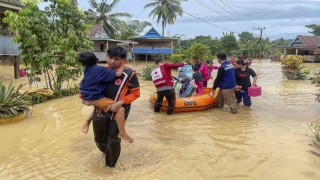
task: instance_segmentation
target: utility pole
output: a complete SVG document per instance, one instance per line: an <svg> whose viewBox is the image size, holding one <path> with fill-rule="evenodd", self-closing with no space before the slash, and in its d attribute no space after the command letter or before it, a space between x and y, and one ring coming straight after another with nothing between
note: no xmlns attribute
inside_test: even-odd
<svg viewBox="0 0 320 180"><path fill-rule="evenodd" d="M261 60L262 52L262 33L265 28L264 26L263 28L257 27L259 28L254 28L254 30L260 30L260 45L259 56L259 60Z"/></svg>

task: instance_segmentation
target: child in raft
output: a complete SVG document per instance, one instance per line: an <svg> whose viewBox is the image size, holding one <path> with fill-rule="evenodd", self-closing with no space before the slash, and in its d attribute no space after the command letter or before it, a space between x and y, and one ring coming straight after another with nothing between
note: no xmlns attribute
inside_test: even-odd
<svg viewBox="0 0 320 180"><path fill-rule="evenodd" d="M196 66L194 66L194 69L193 78L197 87L196 92L199 96L200 95L203 93L203 77L201 72L199 72L199 70L200 68Z"/></svg>
<svg viewBox="0 0 320 180"><path fill-rule="evenodd" d="M109 112L110 105L114 103L113 99L105 98L103 92L105 91L107 83L114 82L115 78L121 76L123 72L123 65L116 70L111 69L97 65L98 60L93 52L85 51L78 54L78 61L85 67L84 72L84 76L80 84L80 94L82 99L82 103L86 105L93 106L99 110L99 114L101 114L101 110L105 112ZM117 125L119 129L119 137L132 144L133 140L126 132L124 125L125 118L124 117L124 109L122 106L115 114L115 118ZM84 123L82 129L83 134L87 134L88 130L89 130L89 126L92 120L93 112L90 116Z"/></svg>

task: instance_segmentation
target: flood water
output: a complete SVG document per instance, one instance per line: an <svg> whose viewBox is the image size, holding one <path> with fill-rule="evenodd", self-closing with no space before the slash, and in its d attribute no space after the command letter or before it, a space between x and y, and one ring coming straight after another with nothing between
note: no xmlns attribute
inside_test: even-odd
<svg viewBox="0 0 320 180"><path fill-rule="evenodd" d="M320 157L316 156L312 151L320 153L317 149L309 145L313 138L312 134L309 128L310 123L320 120L320 104L315 102L315 93L319 90L308 80L287 80L282 78L280 63L276 62L254 60L252 66L258 76L258 85L262 86L263 93L261 97L252 98L253 104L250 109L240 105L240 113L236 115L230 113L227 108L223 109L213 108L200 112L178 113L168 117L164 112L154 113L148 99L155 89L151 81L140 80L141 90L141 97L134 102L126 125L127 131L135 139L133 144L122 142L122 151L116 167L112 169L104 166L104 156L96 147L93 140L92 126L87 136L80 133L80 127L92 109L80 103L78 96L72 96L49 101L34 106L31 114L24 121L0 126L0 179L170 179L219 179L300 180L308 179L315 180L320 180ZM13 66L0 62L0 79L8 84L13 78ZM139 62L128 64L139 73L145 63ZM305 64L315 71L319 71L320 64ZM26 77L19 80L14 80L15 84L26 83Z"/></svg>

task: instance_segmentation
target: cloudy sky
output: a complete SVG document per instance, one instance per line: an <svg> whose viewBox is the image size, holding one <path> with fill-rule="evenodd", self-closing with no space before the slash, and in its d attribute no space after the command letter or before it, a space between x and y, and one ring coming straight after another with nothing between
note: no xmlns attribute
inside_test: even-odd
<svg viewBox="0 0 320 180"><path fill-rule="evenodd" d="M266 27L263 33L263 38L267 37L273 40L279 38L293 39L298 35L311 35L305 25L310 24L320 24L320 0L189 0L181 4L185 12L182 17L178 17L174 25L167 25L164 33L172 35L181 34L183 39L192 38L199 35L210 35L213 37L221 37L224 32L231 32L240 33L244 31L248 31L252 33L256 36L260 36L260 31L254 29ZM157 31L161 34L161 24L157 25L156 21L148 16L151 9L143 9L143 6L152 0L121 0L114 10L114 12L126 12L132 14L133 18L150 22ZM78 0L81 8L88 9L88 0ZM145 32L149 30L149 28L145 28Z"/></svg>

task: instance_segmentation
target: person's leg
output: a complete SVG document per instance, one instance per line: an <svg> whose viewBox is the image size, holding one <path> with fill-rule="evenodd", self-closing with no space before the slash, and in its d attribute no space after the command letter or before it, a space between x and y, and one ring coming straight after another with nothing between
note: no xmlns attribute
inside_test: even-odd
<svg viewBox="0 0 320 180"><path fill-rule="evenodd" d="M196 84L197 88L196 87L196 92L199 96L200 89L199 88L199 82L194 83Z"/></svg>
<svg viewBox="0 0 320 180"><path fill-rule="evenodd" d="M107 134L108 132L107 139L107 146L106 150L105 159L106 166L113 167L115 167L117 161L120 155L121 149L121 139L118 137L119 131L115 120L109 120L108 118L108 129Z"/></svg>
<svg viewBox="0 0 320 180"><path fill-rule="evenodd" d="M125 111L123 107L122 107L116 112L115 117L115 119L119 130L119 134L118 137L128 142L128 143L132 143L133 141L133 139L126 133L125 126Z"/></svg>
<svg viewBox="0 0 320 180"><path fill-rule="evenodd" d="M207 87L207 81L203 81L203 87Z"/></svg>
<svg viewBox="0 0 320 180"><path fill-rule="evenodd" d="M93 118L93 115L94 109L87 119L83 124L82 129L81 130L83 134L87 134L89 130L89 126Z"/></svg>
<svg viewBox="0 0 320 180"><path fill-rule="evenodd" d="M199 82L199 95L202 95L203 93L203 82Z"/></svg>
<svg viewBox="0 0 320 180"><path fill-rule="evenodd" d="M248 96L248 91L244 91L243 94L243 101L245 102L243 102L245 106L246 106L250 107L252 103L251 102L251 98L252 97Z"/></svg>
<svg viewBox="0 0 320 180"><path fill-rule="evenodd" d="M222 93L223 95L223 97L226 103L230 108L230 111L235 114L239 113L238 112L236 102L235 93L234 89L224 89Z"/></svg>
<svg viewBox="0 0 320 180"><path fill-rule="evenodd" d="M106 115L102 116L97 116L97 114L94 110L93 117L93 126L94 140L98 148L101 152L106 153L107 147L107 140L108 130L108 126L106 118L107 118Z"/></svg>
<svg viewBox="0 0 320 180"><path fill-rule="evenodd" d="M223 108L224 106L224 99L222 93L223 89L219 89L218 93L216 99L217 97L217 104L219 108Z"/></svg>
<svg viewBox="0 0 320 180"><path fill-rule="evenodd" d="M175 93L174 89L169 89L171 90L165 90L165 94L164 94L168 102L167 113L167 115L171 115L173 111L175 103Z"/></svg>
<svg viewBox="0 0 320 180"><path fill-rule="evenodd" d="M164 92L162 91L157 91L157 97L154 107L154 112L160 112L161 106L162 106L162 102L164 97Z"/></svg>
<svg viewBox="0 0 320 180"><path fill-rule="evenodd" d="M235 102L240 103L242 102L242 95L243 97L242 92L235 92L235 96L237 101Z"/></svg>

